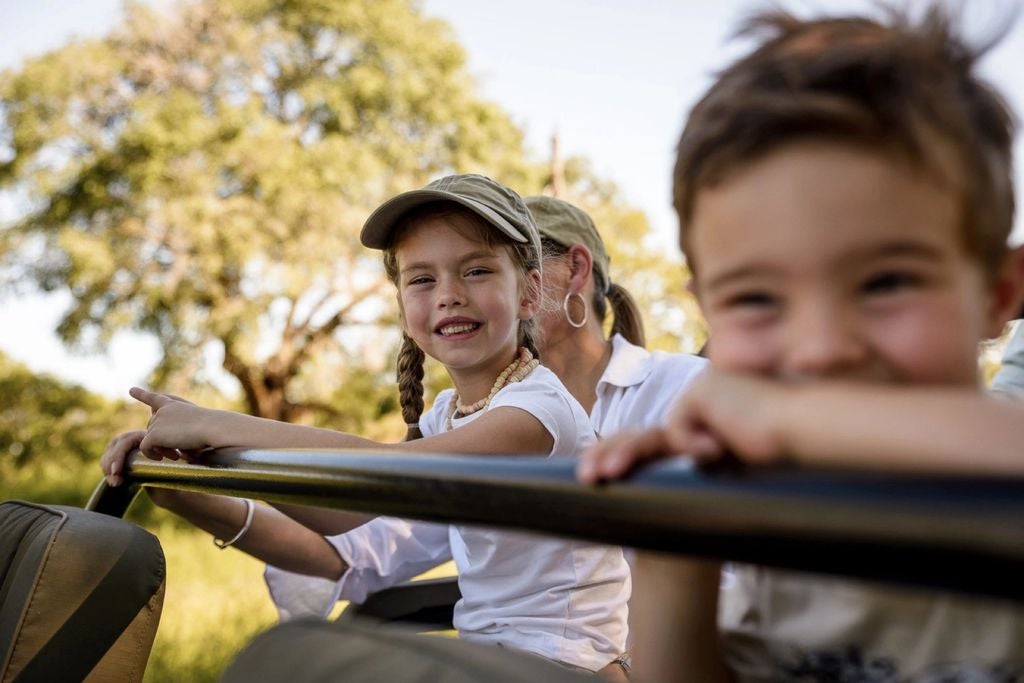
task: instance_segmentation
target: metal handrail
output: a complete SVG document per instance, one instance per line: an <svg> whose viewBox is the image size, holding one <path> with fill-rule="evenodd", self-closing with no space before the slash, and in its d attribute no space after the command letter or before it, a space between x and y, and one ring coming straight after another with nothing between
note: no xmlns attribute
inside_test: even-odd
<svg viewBox="0 0 1024 683"><path fill-rule="evenodd" d="M173 488L406 517L440 522L505 527L652 550L954 590L1024 600L1024 478L903 475L859 472L729 468L698 469L681 460L651 465L626 481L593 487L575 482L572 461L518 456L411 455L385 451L297 450L215 451L200 464L149 460L137 455L130 461L129 485L112 489L101 483L89 503L89 509L122 516L140 487Z"/></svg>

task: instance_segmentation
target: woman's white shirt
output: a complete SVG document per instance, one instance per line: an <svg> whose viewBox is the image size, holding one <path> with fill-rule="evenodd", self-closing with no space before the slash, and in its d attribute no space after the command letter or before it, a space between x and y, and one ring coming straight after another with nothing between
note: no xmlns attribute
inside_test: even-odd
<svg viewBox="0 0 1024 683"><path fill-rule="evenodd" d="M707 366L706 359L690 354L676 354L659 351L650 351L629 342L617 333L612 338L612 356L596 387L596 401L590 413L590 419L599 436L607 436L626 429L641 429L662 424L669 408L690 384Z"/></svg>

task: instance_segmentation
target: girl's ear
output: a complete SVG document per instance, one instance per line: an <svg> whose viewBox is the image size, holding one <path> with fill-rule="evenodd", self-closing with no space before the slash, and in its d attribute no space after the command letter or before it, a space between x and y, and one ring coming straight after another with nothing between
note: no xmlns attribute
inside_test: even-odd
<svg viewBox="0 0 1024 683"><path fill-rule="evenodd" d="M1024 245L1010 250L1006 256L1003 265L990 288L989 305L986 334L990 339L1001 335L1007 322L1024 316L1024 259Z"/></svg>
<svg viewBox="0 0 1024 683"><path fill-rule="evenodd" d="M525 280L521 289L520 304L518 314L518 318L522 320L527 320L532 318L540 312L542 297L542 280L540 271L536 269L531 269L526 274Z"/></svg>

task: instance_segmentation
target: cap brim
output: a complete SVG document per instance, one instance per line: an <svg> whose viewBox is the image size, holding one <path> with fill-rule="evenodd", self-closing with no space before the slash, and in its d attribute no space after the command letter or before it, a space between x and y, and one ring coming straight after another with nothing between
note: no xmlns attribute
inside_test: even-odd
<svg viewBox="0 0 1024 683"><path fill-rule="evenodd" d="M405 213L424 205L439 201L450 201L461 205L479 215L515 241L527 242L529 238L499 214L485 205L472 199L440 190L422 189L400 194L385 202L374 211L365 222L360 234L361 244L369 248L384 249L390 246L396 224Z"/></svg>

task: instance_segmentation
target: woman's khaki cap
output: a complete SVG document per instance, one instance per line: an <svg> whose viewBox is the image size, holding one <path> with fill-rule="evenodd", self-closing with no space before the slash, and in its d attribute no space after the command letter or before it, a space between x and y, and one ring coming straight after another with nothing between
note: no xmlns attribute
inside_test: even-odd
<svg viewBox="0 0 1024 683"><path fill-rule="evenodd" d="M512 190L487 177L476 174L460 174L447 176L431 182L422 189L402 193L384 202L367 219L360 233L360 241L366 248L385 249L391 245L393 234L403 215L416 208L438 201L450 201L465 207L477 214L513 240L531 244L539 260L541 252L540 238L534 218L521 197Z"/></svg>
<svg viewBox="0 0 1024 683"><path fill-rule="evenodd" d="M582 210L566 201L547 196L531 196L524 199L535 220L541 236L567 248L575 244L583 244L591 252L597 287L606 292L611 282L609 275L610 260L603 242L592 219Z"/></svg>

